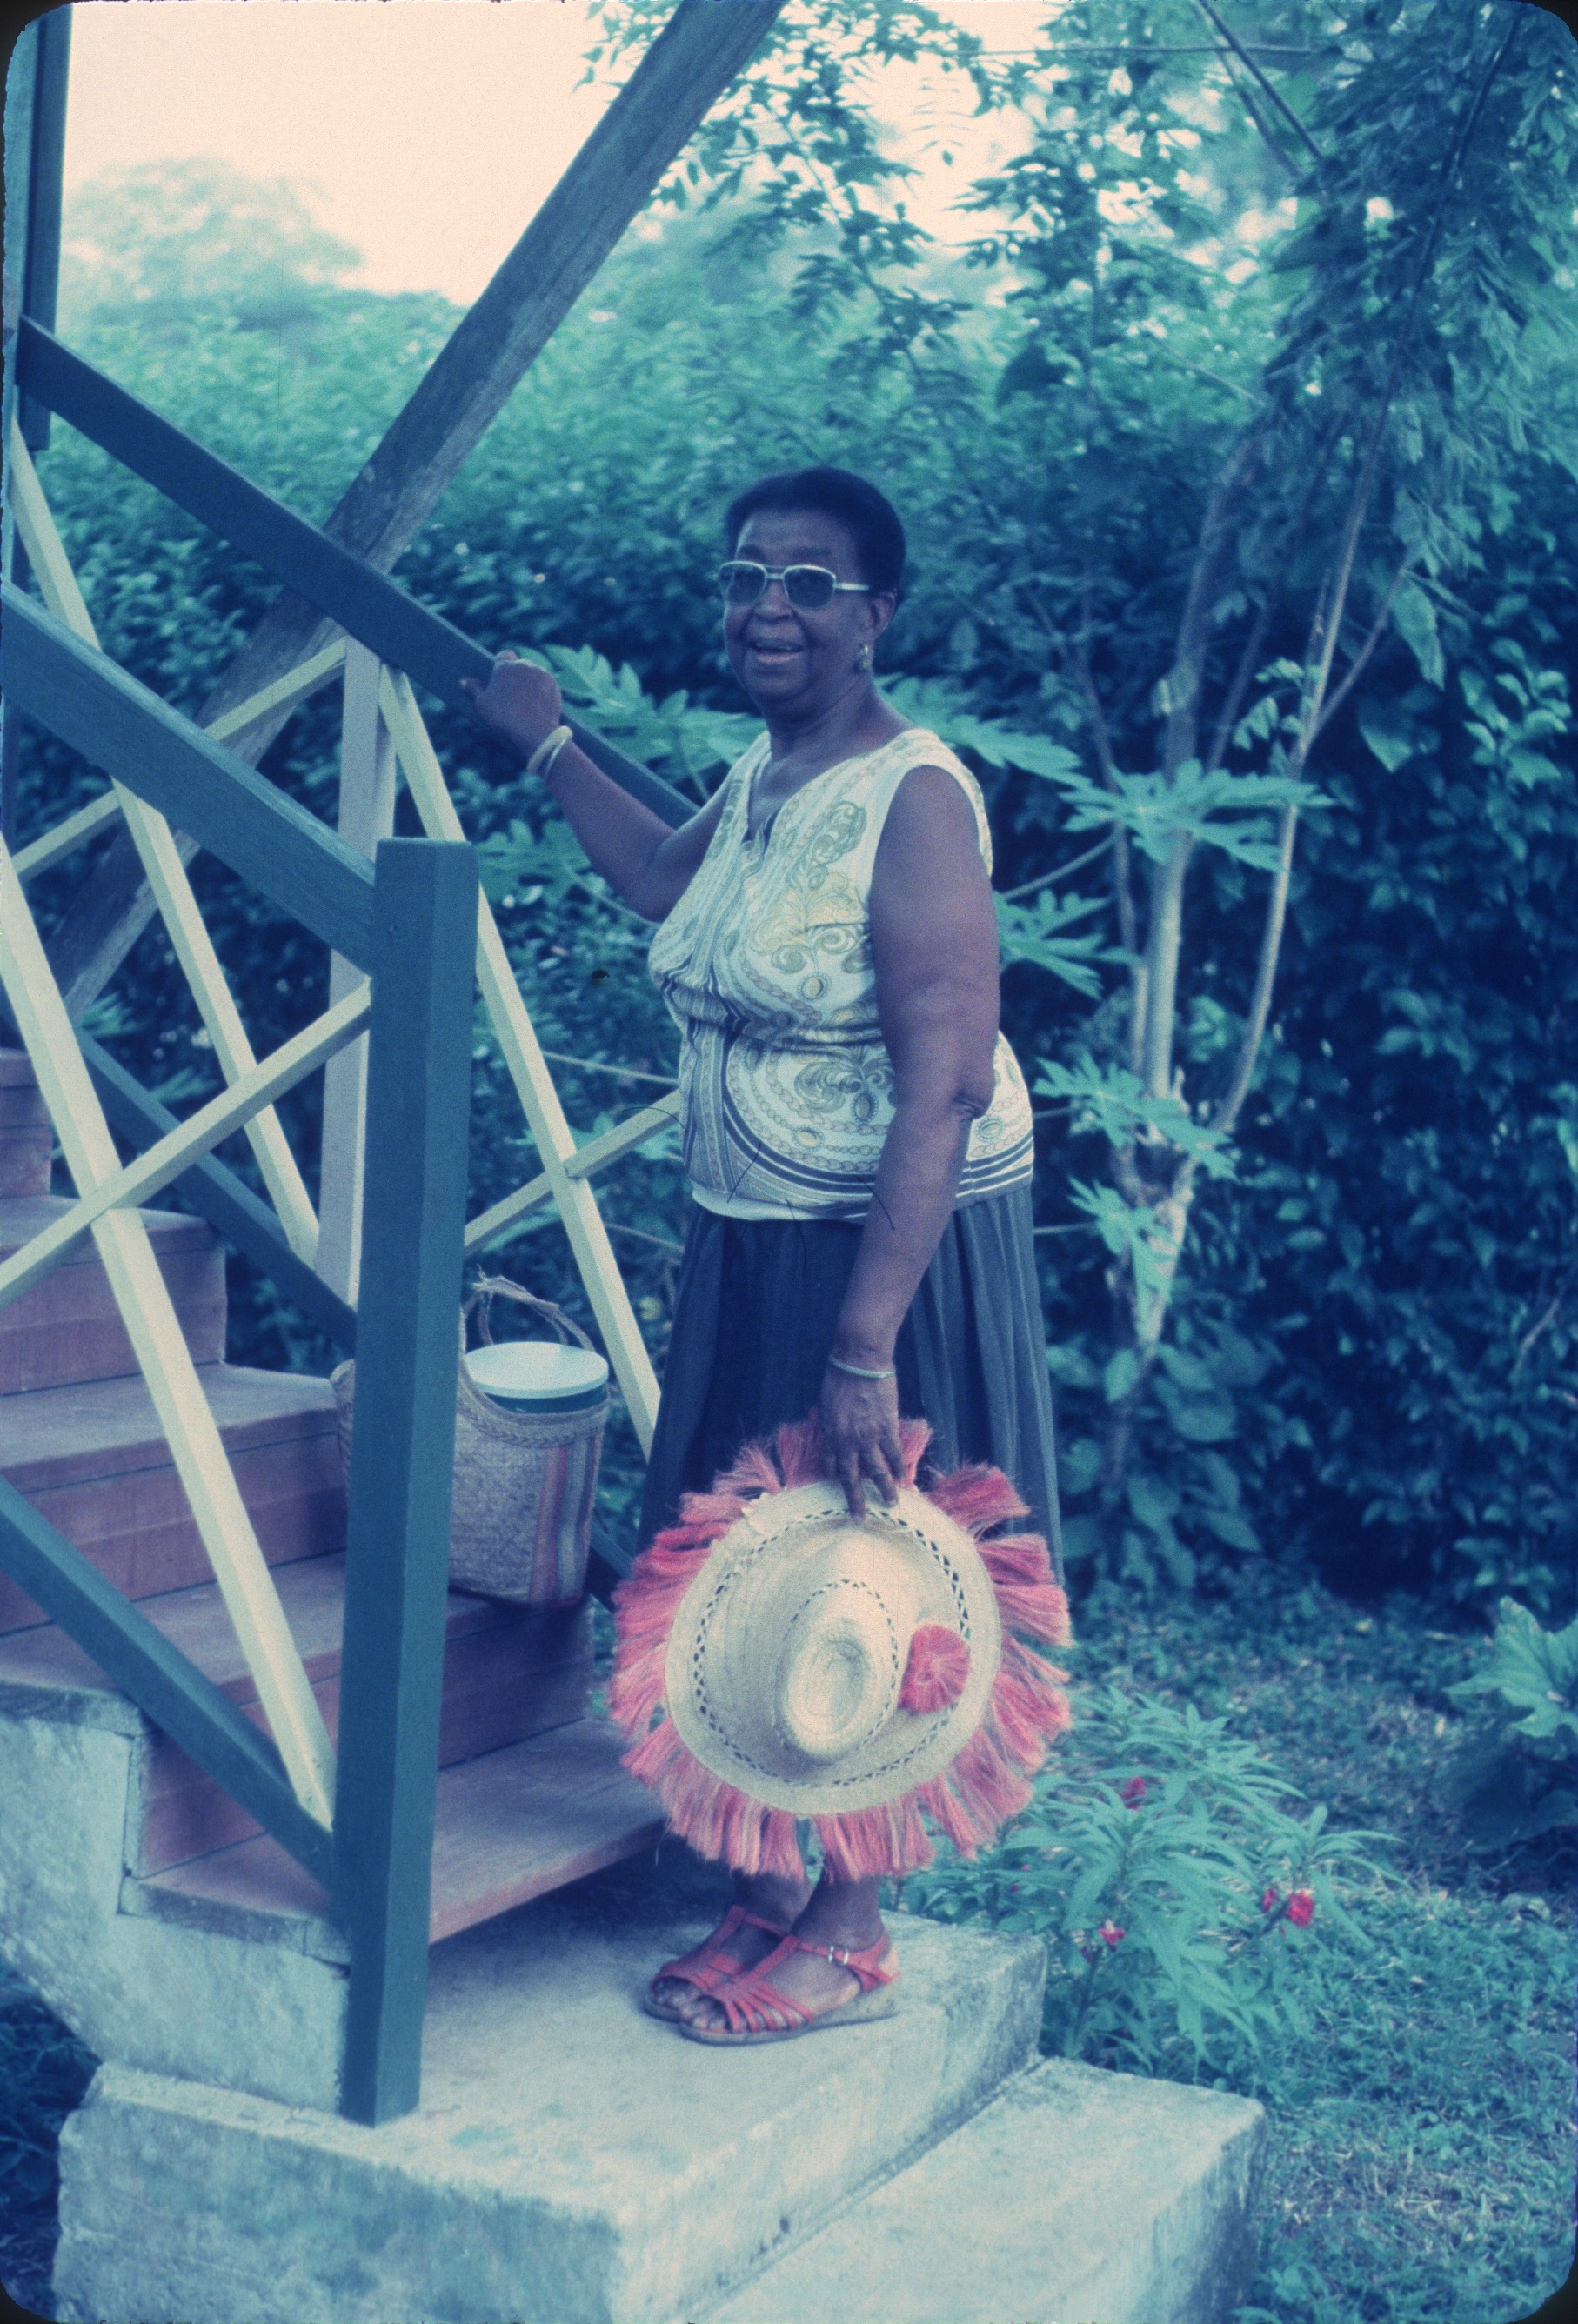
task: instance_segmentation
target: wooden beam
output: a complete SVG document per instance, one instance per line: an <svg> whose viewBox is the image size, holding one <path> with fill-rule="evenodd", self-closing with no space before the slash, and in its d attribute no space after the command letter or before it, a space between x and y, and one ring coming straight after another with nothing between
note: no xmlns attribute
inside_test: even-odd
<svg viewBox="0 0 1578 2324"><path fill-rule="evenodd" d="M290 1248L272 1212L235 1174L210 1156L197 1161L171 1187L291 1298L302 1314L347 1354L355 1351L355 1309L336 1295ZM180 1127L176 1118L97 1043L78 1034L79 1046L108 1124L136 1151L143 1151Z"/></svg>
<svg viewBox="0 0 1578 2324"><path fill-rule="evenodd" d="M577 1144L512 972L490 903L480 899L476 934L476 970L483 999L551 1188L613 1368L644 1453L651 1443L659 1393L656 1376L591 1188L576 1171ZM382 693L384 713L417 810L431 837L459 839L461 826L410 686L404 677L385 672Z"/></svg>
<svg viewBox="0 0 1578 2324"><path fill-rule="evenodd" d="M567 1177L583 1178L641 1145L674 1121L679 1110L678 1093L650 1106L576 1148L563 1165ZM467 1257L494 1243L512 1229L520 1219L554 1196L554 1180L544 1171L467 1223L465 1240Z"/></svg>
<svg viewBox="0 0 1578 2324"><path fill-rule="evenodd" d="M295 1801L273 1743L7 1481L0 1478L0 1566L93 1658L101 1670L319 1881L328 1885L331 1868L331 1836Z"/></svg>
<svg viewBox="0 0 1578 2324"><path fill-rule="evenodd" d="M54 328L58 290L71 14L70 7L54 7L37 21L32 129L29 143L26 234L22 289L22 310L49 330ZM23 393L17 415L24 441L32 451L48 446L50 430L49 410Z"/></svg>
<svg viewBox="0 0 1578 2324"><path fill-rule="evenodd" d="M336 675L345 661L347 642L342 638L313 659L204 729L214 741L226 741L281 706L292 710ZM75 850L120 815L120 799L114 788L22 849L14 851L14 868L23 881Z"/></svg>
<svg viewBox="0 0 1578 2324"><path fill-rule="evenodd" d="M277 711L287 715L329 680L343 667L347 643L343 636L256 694L206 724L204 729L215 741L229 741Z"/></svg>
<svg viewBox="0 0 1578 2324"><path fill-rule="evenodd" d="M22 711L152 806L332 946L364 964L370 958L373 881L370 867L312 816L31 600L7 585L1 591L5 693Z"/></svg>
<svg viewBox="0 0 1578 2324"><path fill-rule="evenodd" d="M24 318L18 334L18 369L24 386L94 441L213 530L290 585L381 659L410 674L439 698L472 715L462 677L485 683L494 658L460 631L407 594L366 560L342 547ZM695 805L571 715L565 722L600 767L673 825L687 819ZM249 716L249 750L282 721L282 713ZM745 0L704 0L708 6L745 5Z"/></svg>
<svg viewBox="0 0 1578 2324"><path fill-rule="evenodd" d="M92 1231L102 1266L294 1792L308 1813L330 1822L335 1758L317 1705L143 1221L135 1211L115 1210L94 1221ZM118 1158L7 852L0 846L0 979L75 1185L84 1198L119 1172Z"/></svg>
<svg viewBox="0 0 1578 2324"><path fill-rule="evenodd" d="M369 1014L369 997L364 985L337 1004L127 1165L108 1171L66 1212L60 1213L0 1265L0 1309L23 1294L80 1238L113 1211L143 1206L244 1125L255 1112L294 1086L359 1035Z"/></svg>
<svg viewBox="0 0 1578 2324"><path fill-rule="evenodd" d="M340 1053L325 1071L319 1174L320 1236L315 1264L323 1279L346 1300L354 1302L360 1267L365 1148L366 1043L365 1037ZM337 828L339 838L371 861L379 841L393 834L396 770L393 749L378 705L382 664L366 648L353 641L347 647L345 669ZM364 973L339 954L330 954L329 997L332 1003L365 983Z"/></svg>
<svg viewBox="0 0 1578 2324"><path fill-rule="evenodd" d="M417 2105L429 1939L431 1863L453 1464L478 894L475 853L469 847L390 838L378 847L367 1107L368 1178L355 1387L335 1828L336 1902L352 1946L341 2106L353 2119L378 2124Z"/></svg>
<svg viewBox="0 0 1578 2324"><path fill-rule="evenodd" d="M14 853L14 869L23 881L63 858L120 816L121 805L118 792L113 788L80 809L27 846Z"/></svg>
<svg viewBox="0 0 1578 2324"><path fill-rule="evenodd" d="M257 1061L167 822L118 782L114 786L120 808L225 1080L232 1084L251 1073ZM12 496L16 522L49 609L90 646L98 647L97 634L26 447L17 429L12 438ZM246 1136L291 1246L306 1260L314 1258L318 1225L305 1183L277 1116L268 1106L246 1117Z"/></svg>
<svg viewBox="0 0 1578 2324"><path fill-rule="evenodd" d="M771 28L784 0L683 0L563 177L462 322L328 521L328 535L387 572L413 539L519 381L705 117ZM77 1016L104 987L145 925L151 910L134 850L113 843L92 886L58 932L51 954L71 1011ZM327 643L331 629L304 599L288 594L277 601L204 706L201 720L212 720ZM265 721L248 735L245 755L254 764L279 727ZM610 774L615 770L587 733L577 738ZM410 666L367 638L398 669Z"/></svg>

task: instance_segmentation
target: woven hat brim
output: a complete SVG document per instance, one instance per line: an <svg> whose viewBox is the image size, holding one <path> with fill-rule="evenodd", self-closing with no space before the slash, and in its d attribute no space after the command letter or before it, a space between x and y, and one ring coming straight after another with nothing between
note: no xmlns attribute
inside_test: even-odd
<svg viewBox="0 0 1578 2324"><path fill-rule="evenodd" d="M1040 1536L996 1530L1027 1511L1010 1480L994 1468L975 1463L927 1481L924 1499L972 1537L992 1585L1001 1631L1001 1652L985 1711L963 1747L939 1772L897 1798L866 1807L810 1812L832 1872L845 1879L909 1871L933 1859L924 1817L964 1855L974 1854L1030 1798L1030 1779L1069 1717L1063 1673L1025 1642L1058 1646L1070 1638L1066 1603ZM679 1523L656 1536L615 1594L617 1647L608 1707L630 1740L623 1765L657 1792L674 1830L699 1852L745 1873L802 1874L795 1811L758 1798L710 1769L692 1752L665 1702L669 1639L679 1606L715 1545L757 1499L821 1480L820 1437L814 1418L780 1430L773 1443L748 1444L709 1492L685 1496ZM912 1487L930 1434L925 1423L901 1424L906 1483Z"/></svg>

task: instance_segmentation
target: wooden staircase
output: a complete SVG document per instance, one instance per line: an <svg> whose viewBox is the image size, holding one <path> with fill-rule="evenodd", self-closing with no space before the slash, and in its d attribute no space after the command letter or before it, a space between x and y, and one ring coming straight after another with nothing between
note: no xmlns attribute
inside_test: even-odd
<svg viewBox="0 0 1578 2324"><path fill-rule="evenodd" d="M662 1826L652 1798L622 1771L614 1730L588 1711L593 1680L591 1606L539 1613L456 1591L448 1599L430 1934L435 1942L653 1843ZM264 1723L251 1679L90 1238L0 1314L0 1472L258 1725ZM328 1965L347 1957L324 1889L209 1776L125 1700L88 1655L6 1576L0 1573L0 1721L32 1718L102 1726L115 1702L131 1737L115 1914L309 1954ZM346 1502L332 1393L326 1380L226 1364L224 1255L210 1227L183 1213L142 1213L326 1725L337 1735ZM0 1259L68 1206L50 1192L51 1131L24 1055L0 1050ZM26 1878L0 1876L0 1943L93 2046L135 2059L137 2041L113 2046L119 2010L74 2004L69 1974L53 1978L29 1939ZM273 2075L240 2067L235 2086L285 2095Z"/></svg>

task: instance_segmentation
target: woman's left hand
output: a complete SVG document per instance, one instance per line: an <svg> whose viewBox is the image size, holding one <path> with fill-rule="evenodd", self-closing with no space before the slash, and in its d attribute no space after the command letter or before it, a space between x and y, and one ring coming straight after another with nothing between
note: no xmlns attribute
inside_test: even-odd
<svg viewBox="0 0 1578 2324"><path fill-rule="evenodd" d="M873 1483L882 1502L891 1501L903 1481L903 1458L900 1442L897 1382L893 1378L868 1381L828 1366L825 1373L819 1405L825 1473L842 1482L851 1516L858 1522L865 1517L867 1482Z"/></svg>

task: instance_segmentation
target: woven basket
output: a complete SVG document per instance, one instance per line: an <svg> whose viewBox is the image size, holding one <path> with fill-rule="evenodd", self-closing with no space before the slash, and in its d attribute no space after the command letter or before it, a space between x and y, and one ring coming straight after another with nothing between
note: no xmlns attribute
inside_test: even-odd
<svg viewBox="0 0 1578 2324"><path fill-rule="evenodd" d="M500 1277L479 1281L461 1309L449 1574L454 1587L538 1608L574 1604L584 1593L607 1397L581 1410L536 1414L504 1408L476 1388L464 1363L468 1320L477 1309L480 1339L491 1344L488 1314L493 1296L508 1296L543 1317L560 1336L591 1349L591 1340L560 1308ZM332 1372L340 1448L349 1475L355 1365L347 1360Z"/></svg>

